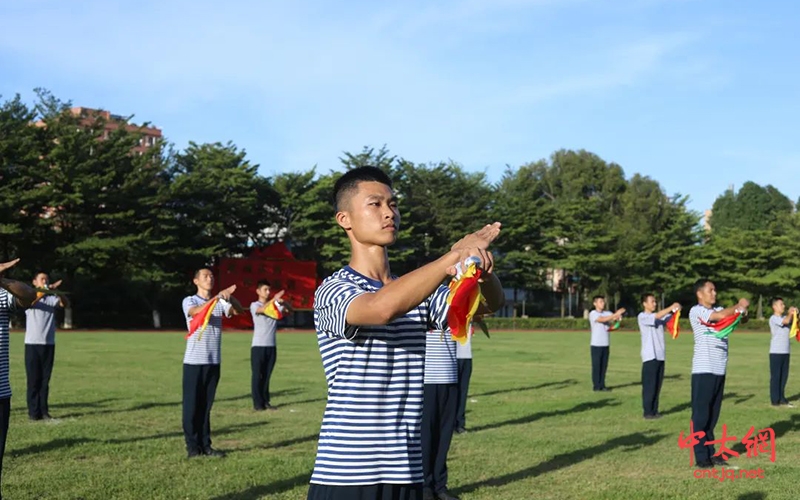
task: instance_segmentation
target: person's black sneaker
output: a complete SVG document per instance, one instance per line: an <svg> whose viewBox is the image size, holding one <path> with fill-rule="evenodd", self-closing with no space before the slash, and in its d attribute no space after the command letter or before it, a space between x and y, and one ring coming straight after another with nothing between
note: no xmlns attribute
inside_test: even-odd
<svg viewBox="0 0 800 500"><path fill-rule="evenodd" d="M29 416L29 420L34 421L38 421L43 420L43 417L41 416Z"/></svg>
<svg viewBox="0 0 800 500"><path fill-rule="evenodd" d="M190 459L201 456L202 454L199 450L195 449L189 449L191 450L187 450L187 458Z"/></svg>
<svg viewBox="0 0 800 500"><path fill-rule="evenodd" d="M423 490L422 500L436 500L436 498L433 493L432 489L425 487Z"/></svg>
<svg viewBox="0 0 800 500"><path fill-rule="evenodd" d="M459 500L459 498L452 495L451 495L446 489L439 492L436 492L436 498L439 500Z"/></svg>
<svg viewBox="0 0 800 500"><path fill-rule="evenodd" d="M467 430L463 427L459 427L454 431L458 434L462 434L467 432Z"/></svg>
<svg viewBox="0 0 800 500"><path fill-rule="evenodd" d="M265 407L267 410L274 411L278 410L278 407L274 406L270 404L267 404Z"/></svg>
<svg viewBox="0 0 800 500"><path fill-rule="evenodd" d="M659 419L663 417L663 415L657 412L656 411L655 417Z"/></svg>
<svg viewBox="0 0 800 500"><path fill-rule="evenodd" d="M206 456L217 457L221 458L226 456L225 452L209 447L204 450L203 454Z"/></svg>
<svg viewBox="0 0 800 500"><path fill-rule="evenodd" d="M602 392L611 392L611 389L606 387L604 387L599 390Z"/></svg>
<svg viewBox="0 0 800 500"><path fill-rule="evenodd" d="M266 407L254 407L254 411L265 411L266 409Z"/></svg>
<svg viewBox="0 0 800 500"><path fill-rule="evenodd" d="M647 420L653 420L659 418L655 415L644 415L643 418Z"/></svg>
<svg viewBox="0 0 800 500"><path fill-rule="evenodd" d="M712 464L715 465L721 466L725 466L729 465L727 461L725 460L720 456L713 456L711 459Z"/></svg>
<svg viewBox="0 0 800 500"><path fill-rule="evenodd" d="M42 417L43 420L51 420L54 418L48 413L44 413Z"/></svg>
<svg viewBox="0 0 800 500"><path fill-rule="evenodd" d="M701 461L696 463L696 468L701 469L709 469L714 467L714 464L709 460L705 460L707 461Z"/></svg>

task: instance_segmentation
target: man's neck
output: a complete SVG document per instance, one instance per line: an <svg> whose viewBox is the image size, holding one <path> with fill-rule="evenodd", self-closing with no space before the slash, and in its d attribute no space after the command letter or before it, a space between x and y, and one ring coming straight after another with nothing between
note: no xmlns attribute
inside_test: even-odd
<svg viewBox="0 0 800 500"><path fill-rule="evenodd" d="M211 296L211 292L209 291L198 288L196 294L200 297L205 299L209 299Z"/></svg>
<svg viewBox="0 0 800 500"><path fill-rule="evenodd" d="M703 306L703 307L711 309L712 307L713 309L713 304L709 303L699 302L699 305Z"/></svg>
<svg viewBox="0 0 800 500"><path fill-rule="evenodd" d="M355 244L352 247L352 254L349 265L352 269L366 277L380 282L386 284L392 280L388 257L388 250L386 247L374 246L366 246Z"/></svg>

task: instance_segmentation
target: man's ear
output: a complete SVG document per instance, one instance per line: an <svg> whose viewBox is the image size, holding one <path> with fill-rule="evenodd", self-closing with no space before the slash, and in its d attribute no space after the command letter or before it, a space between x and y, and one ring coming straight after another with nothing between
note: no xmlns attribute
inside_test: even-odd
<svg viewBox="0 0 800 500"><path fill-rule="evenodd" d="M348 213L344 211L340 211L336 213L335 217L338 224L341 227L345 230L350 230L352 226L350 219L350 217Z"/></svg>

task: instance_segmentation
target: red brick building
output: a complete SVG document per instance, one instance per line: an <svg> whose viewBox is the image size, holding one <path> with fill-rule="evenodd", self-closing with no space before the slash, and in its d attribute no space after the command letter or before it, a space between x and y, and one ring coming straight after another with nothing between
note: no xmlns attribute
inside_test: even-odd
<svg viewBox="0 0 800 500"><path fill-rule="evenodd" d="M113 114L108 111L82 107L75 107L70 109L74 115L83 117L87 123L91 120L101 117L105 119L105 129L104 138L108 137L108 134L124 125L129 132L140 132L142 136L139 141L139 145L133 148L133 150L140 153L150 147L154 146L158 140L162 139L162 132L159 128L147 126L140 126L126 122L126 118L122 116Z"/></svg>

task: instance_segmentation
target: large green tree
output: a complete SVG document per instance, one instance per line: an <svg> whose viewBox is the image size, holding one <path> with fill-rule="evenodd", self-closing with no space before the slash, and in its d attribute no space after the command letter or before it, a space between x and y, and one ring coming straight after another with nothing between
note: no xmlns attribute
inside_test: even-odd
<svg viewBox="0 0 800 500"><path fill-rule="evenodd" d="M550 164L543 178L545 195L553 203L554 219L546 229L547 252L555 256L552 262L552 267L566 270L577 277L585 302L589 294L597 293L614 295L620 291L620 283L617 271L619 267L616 252L616 236L613 229L615 222L621 211L621 197L626 188L623 169L618 165L606 162L596 155L586 151L560 150L551 156Z"/></svg>
<svg viewBox="0 0 800 500"><path fill-rule="evenodd" d="M791 200L772 185L762 186L750 181L744 183L738 193L730 189L716 199L713 205L710 220L710 225L713 231L732 230L751 230L762 229L787 215L792 213L795 207Z"/></svg>

